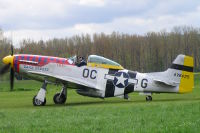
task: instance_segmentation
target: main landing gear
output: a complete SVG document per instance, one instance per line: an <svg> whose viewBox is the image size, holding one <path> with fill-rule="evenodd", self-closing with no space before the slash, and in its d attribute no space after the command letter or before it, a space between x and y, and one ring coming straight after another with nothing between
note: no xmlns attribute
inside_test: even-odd
<svg viewBox="0 0 200 133"><path fill-rule="evenodd" d="M67 90L65 86L64 85L60 93L56 93L53 98L54 103L57 104L64 104L66 102L67 96Z"/></svg>
<svg viewBox="0 0 200 133"><path fill-rule="evenodd" d="M33 105L36 106L44 106L46 104L46 100L45 96L46 94L46 90L47 82L45 81L39 91L37 95L33 97Z"/></svg>
<svg viewBox="0 0 200 133"><path fill-rule="evenodd" d="M44 106L46 103L46 97L45 99L46 95L46 92L47 82L45 81L39 91L38 94L33 97L33 105L36 106ZM67 96L67 90L65 85L64 85L60 93L56 93L53 98L54 103L57 104L64 104L66 102Z"/></svg>

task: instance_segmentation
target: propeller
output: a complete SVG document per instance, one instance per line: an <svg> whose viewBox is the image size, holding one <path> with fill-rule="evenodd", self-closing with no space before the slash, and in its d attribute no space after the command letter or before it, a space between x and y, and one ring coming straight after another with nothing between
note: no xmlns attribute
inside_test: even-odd
<svg viewBox="0 0 200 133"><path fill-rule="evenodd" d="M0 70L0 75L2 75L6 73L7 72L8 72L9 67L10 69L10 64L6 64L8 65L4 65Z"/></svg>
<svg viewBox="0 0 200 133"><path fill-rule="evenodd" d="M13 53L14 49L12 43L11 45L11 55L7 56L3 58L3 63L5 64L0 70L0 75L4 75L7 71L8 73L9 67L10 69L10 89L12 92L14 85L14 76L13 61L14 58Z"/></svg>
<svg viewBox="0 0 200 133"><path fill-rule="evenodd" d="M13 56L13 48L14 50L12 43L11 45L11 56Z"/></svg>
<svg viewBox="0 0 200 133"><path fill-rule="evenodd" d="M11 67L10 72L10 89L12 92L14 85L14 71Z"/></svg>

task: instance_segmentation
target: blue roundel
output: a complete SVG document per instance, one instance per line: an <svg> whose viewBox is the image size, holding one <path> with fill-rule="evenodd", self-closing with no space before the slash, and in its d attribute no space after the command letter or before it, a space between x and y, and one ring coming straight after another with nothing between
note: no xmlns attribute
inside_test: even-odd
<svg viewBox="0 0 200 133"><path fill-rule="evenodd" d="M124 88L128 86L128 81L129 77L128 73L122 72L117 72L116 74L115 72L113 83L116 87L120 88Z"/></svg>

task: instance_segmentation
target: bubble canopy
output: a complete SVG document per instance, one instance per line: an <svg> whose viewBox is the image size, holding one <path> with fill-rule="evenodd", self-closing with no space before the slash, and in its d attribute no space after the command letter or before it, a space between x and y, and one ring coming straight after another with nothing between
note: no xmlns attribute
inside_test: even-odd
<svg viewBox="0 0 200 133"><path fill-rule="evenodd" d="M90 55L88 58L87 62L88 66L99 67L105 68L118 69L123 69L123 67L119 64L118 63L104 57L96 55Z"/></svg>

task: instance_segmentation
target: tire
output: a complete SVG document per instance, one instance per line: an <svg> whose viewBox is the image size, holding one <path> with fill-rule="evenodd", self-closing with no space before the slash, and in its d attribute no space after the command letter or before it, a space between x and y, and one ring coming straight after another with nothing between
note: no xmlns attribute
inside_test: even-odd
<svg viewBox="0 0 200 133"><path fill-rule="evenodd" d="M64 104L66 101L66 96L64 94L56 93L53 98L54 103L57 104Z"/></svg>
<svg viewBox="0 0 200 133"><path fill-rule="evenodd" d="M152 101L152 96L146 96L146 101Z"/></svg>
<svg viewBox="0 0 200 133"><path fill-rule="evenodd" d="M33 105L36 106L44 106L46 103L46 99L45 97L44 102L42 102L37 99L36 98L36 94L33 98Z"/></svg>

